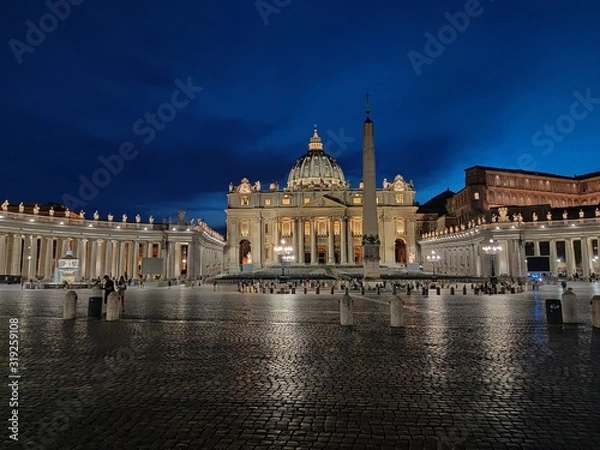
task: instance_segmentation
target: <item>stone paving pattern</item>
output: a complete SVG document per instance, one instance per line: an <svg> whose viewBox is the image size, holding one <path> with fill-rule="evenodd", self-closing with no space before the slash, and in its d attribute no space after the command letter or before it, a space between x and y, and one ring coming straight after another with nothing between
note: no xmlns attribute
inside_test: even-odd
<svg viewBox="0 0 600 450"><path fill-rule="evenodd" d="M125 316L118 323L86 318L89 291L79 291L78 318L69 322L61 319L65 291L0 289L0 334L8 337L8 318L20 317L20 367L19 398L20 442L12 442L4 426L0 448L101 450L206 449L600 449L600 331L591 328L589 299L600 292L600 285L575 284L582 324L567 326L547 326L544 299L561 297L557 286L544 286L540 293L489 296L459 295L401 296L405 301L405 328L391 330L385 294L378 297L380 303L356 298L353 328L339 326L339 294L240 294L229 288L214 293L211 286L144 289L128 288ZM10 416L5 383L0 410L5 424ZM2 355L8 355L8 338L1 339ZM8 374L8 362L4 356L3 373Z"/></svg>

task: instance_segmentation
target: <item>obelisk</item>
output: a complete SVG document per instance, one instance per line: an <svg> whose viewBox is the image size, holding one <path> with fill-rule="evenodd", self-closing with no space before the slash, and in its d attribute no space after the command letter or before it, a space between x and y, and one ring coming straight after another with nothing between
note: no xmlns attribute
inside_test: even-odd
<svg viewBox="0 0 600 450"><path fill-rule="evenodd" d="M374 130L373 123L370 117L370 102L369 95L367 92L366 97L366 118L363 124L363 151L362 155L363 161L363 237L362 241L363 257L363 281L370 283L374 283L380 280L379 252L380 248L380 242L378 234L378 219L376 197L376 178L375 161L374 138Z"/></svg>

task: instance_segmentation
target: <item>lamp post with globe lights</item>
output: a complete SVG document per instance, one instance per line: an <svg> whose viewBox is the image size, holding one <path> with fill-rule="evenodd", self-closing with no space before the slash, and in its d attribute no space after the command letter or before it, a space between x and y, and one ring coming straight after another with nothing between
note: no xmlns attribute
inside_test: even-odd
<svg viewBox="0 0 600 450"><path fill-rule="evenodd" d="M483 246L482 249L484 253L491 256L491 270L490 281L492 290L495 292L496 290L497 277L496 276L494 263L495 257L498 253L502 251L502 246L496 244L493 239L489 239L489 243Z"/></svg>
<svg viewBox="0 0 600 450"><path fill-rule="evenodd" d="M289 274L289 265L293 262L295 258L293 252L293 247L285 245L287 243L283 238L281 241L281 245L275 247L274 250L279 256L280 261L281 265L282 275L283 277L285 274L285 268L287 264L288 270L288 276Z"/></svg>
<svg viewBox="0 0 600 450"><path fill-rule="evenodd" d="M436 271L436 265L441 259L441 255L437 254L435 250L432 250L429 255L428 254L426 258L428 262L432 264L432 272L434 277L435 277Z"/></svg>

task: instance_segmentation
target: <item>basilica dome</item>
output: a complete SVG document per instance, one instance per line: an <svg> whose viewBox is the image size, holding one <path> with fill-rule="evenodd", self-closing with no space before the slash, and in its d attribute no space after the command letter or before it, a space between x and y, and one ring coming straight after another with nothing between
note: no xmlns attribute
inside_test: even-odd
<svg viewBox="0 0 600 450"><path fill-rule="evenodd" d="M292 191L311 190L342 190L347 188L347 184L342 170L335 159L325 153L322 141L315 126L313 137L310 140L308 147L308 152L296 161L289 173L287 188Z"/></svg>

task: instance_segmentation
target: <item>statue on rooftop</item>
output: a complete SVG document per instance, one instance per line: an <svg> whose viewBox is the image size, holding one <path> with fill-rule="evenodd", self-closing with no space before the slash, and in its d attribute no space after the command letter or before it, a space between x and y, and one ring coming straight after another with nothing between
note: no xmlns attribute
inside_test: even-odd
<svg viewBox="0 0 600 450"><path fill-rule="evenodd" d="M7 211L8 209L9 204L8 200L6 200L2 203L1 208L3 211Z"/></svg>

